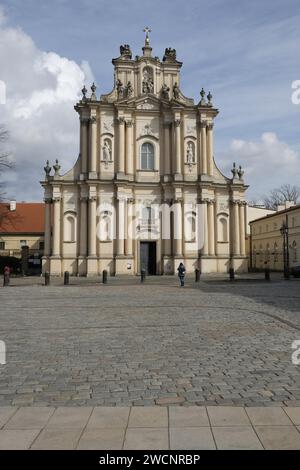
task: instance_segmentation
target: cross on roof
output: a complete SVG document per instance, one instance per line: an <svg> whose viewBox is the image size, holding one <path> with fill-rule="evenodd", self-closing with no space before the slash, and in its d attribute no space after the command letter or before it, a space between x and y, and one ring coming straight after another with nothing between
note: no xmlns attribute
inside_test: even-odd
<svg viewBox="0 0 300 470"><path fill-rule="evenodd" d="M145 27L143 31L146 33L145 44L146 46L150 44L150 41L149 34L151 31L151 30L148 26L146 27Z"/></svg>

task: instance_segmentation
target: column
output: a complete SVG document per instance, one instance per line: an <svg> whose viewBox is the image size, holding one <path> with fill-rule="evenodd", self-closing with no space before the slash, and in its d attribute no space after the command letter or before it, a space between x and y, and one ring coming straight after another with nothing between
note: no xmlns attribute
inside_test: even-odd
<svg viewBox="0 0 300 470"><path fill-rule="evenodd" d="M181 174L181 137L180 133L181 129L180 124L181 126L181 120L177 118L174 122L175 128L175 174Z"/></svg>
<svg viewBox="0 0 300 470"><path fill-rule="evenodd" d="M131 120L127 120L126 123L126 174L133 175L133 161L134 157L133 152L133 121Z"/></svg>
<svg viewBox="0 0 300 470"><path fill-rule="evenodd" d="M234 255L239 256L240 254L240 238L239 219L239 205L237 201L233 202L234 217L233 224L234 224L233 237L234 237L233 242L233 249Z"/></svg>
<svg viewBox="0 0 300 470"><path fill-rule="evenodd" d="M239 214L240 234L240 253L243 257L244 256L246 255L245 238L245 204L243 203L242 202L239 206Z"/></svg>
<svg viewBox="0 0 300 470"><path fill-rule="evenodd" d="M60 242L61 220L61 198L56 196L53 200L54 210L54 214L53 235L53 248L52 252L53 256L59 257L60 255Z"/></svg>
<svg viewBox="0 0 300 470"><path fill-rule="evenodd" d="M207 124L207 170L209 175L212 176L213 176L213 165L214 167L213 160L213 124L212 122Z"/></svg>
<svg viewBox="0 0 300 470"><path fill-rule="evenodd" d="M88 144L87 146L88 126L88 119L86 118L80 118L80 144L81 164L81 172L83 173L87 173L87 166L88 168L87 161L87 150Z"/></svg>
<svg viewBox="0 0 300 470"><path fill-rule="evenodd" d="M52 200L49 198L45 198L45 224L44 245L44 256L49 256L51 253L51 204Z"/></svg>
<svg viewBox="0 0 300 470"><path fill-rule="evenodd" d="M203 235L204 241L203 239L202 255L207 256L208 254L208 210L207 205L208 201L207 200L203 200L202 202L203 210L203 224L204 226Z"/></svg>
<svg viewBox="0 0 300 470"><path fill-rule="evenodd" d="M124 246L125 226L125 206L124 199L118 199L117 224L117 256L124 256Z"/></svg>
<svg viewBox="0 0 300 470"><path fill-rule="evenodd" d="M79 250L80 256L85 257L86 257L87 253L87 197L81 197L80 200L80 246Z"/></svg>
<svg viewBox="0 0 300 470"><path fill-rule="evenodd" d="M182 203L181 199L176 199L174 205L174 255L180 257L178 256L182 256Z"/></svg>
<svg viewBox="0 0 300 470"><path fill-rule="evenodd" d="M90 196L88 201L89 205L89 216L88 225L89 229L88 246L88 255L91 257L96 257L96 196Z"/></svg>
<svg viewBox="0 0 300 470"><path fill-rule="evenodd" d="M170 155L170 123L164 123L164 167L163 169L164 175L169 175L171 174Z"/></svg>
<svg viewBox="0 0 300 470"><path fill-rule="evenodd" d="M215 256L215 228L214 201L210 200L208 204L208 252L210 256Z"/></svg>
<svg viewBox="0 0 300 470"><path fill-rule="evenodd" d="M95 116L94 116L90 118L90 172L94 173L96 172L97 162L97 120Z"/></svg>
<svg viewBox="0 0 300 470"><path fill-rule="evenodd" d="M171 214L170 207L171 201L166 199L163 203L162 214L162 231L163 251L163 255L166 256L171 256L172 252L171 239Z"/></svg>
<svg viewBox="0 0 300 470"><path fill-rule="evenodd" d="M118 172L124 174L125 172L125 146L124 148L125 142L125 121L123 117L119 117L121 118L118 118L119 130L119 139L118 146L119 144L118 151Z"/></svg>
<svg viewBox="0 0 300 470"><path fill-rule="evenodd" d="M200 133L201 139L201 173L203 174L207 174L207 158L206 139L206 121L201 121L200 123L201 131L201 135Z"/></svg>
<svg viewBox="0 0 300 470"><path fill-rule="evenodd" d="M133 206L133 199L127 199L126 223L126 229L125 248L125 252L127 256L132 256L133 254L133 242L132 235L133 237L132 228L132 220L133 216L132 212Z"/></svg>

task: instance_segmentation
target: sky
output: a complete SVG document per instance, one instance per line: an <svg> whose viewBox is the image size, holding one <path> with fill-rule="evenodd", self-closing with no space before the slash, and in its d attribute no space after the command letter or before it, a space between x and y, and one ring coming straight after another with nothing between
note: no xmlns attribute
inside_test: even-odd
<svg viewBox="0 0 300 470"><path fill-rule="evenodd" d="M166 47L176 48L178 60L182 61L181 88L183 94L198 101L201 88L212 92L214 104L220 111L215 121L214 134L214 153L218 167L229 177L233 161L245 169L245 183L249 184L248 199L258 201L273 188L285 183L300 184L300 104L292 103L292 83L300 78L300 4L299 0L208 0L172 0L152 0L148 2L136 0L0 0L0 121L9 131L8 147L14 161L14 169L6 172L6 198L30 201L41 200L43 196L39 182L44 176L43 168L47 159L53 164L58 157L63 173L73 167L79 152L79 120L73 106L81 95L80 91L84 83L89 87L95 79L98 95L109 92L113 85L113 69L111 59L119 56L119 45L129 43L134 55L141 54L144 39L143 27L150 26L153 55L162 57ZM1 102L1 83L6 85L6 103Z"/></svg>

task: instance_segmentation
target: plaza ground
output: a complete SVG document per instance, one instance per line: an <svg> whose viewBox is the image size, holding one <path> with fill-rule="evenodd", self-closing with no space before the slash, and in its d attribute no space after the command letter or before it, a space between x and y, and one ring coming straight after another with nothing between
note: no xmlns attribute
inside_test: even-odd
<svg viewBox="0 0 300 470"><path fill-rule="evenodd" d="M5 342L7 351L6 364L0 366L0 446L15 439L15 431L20 432L26 441L24 447L43 445L55 446L55 439L47 427L55 413L66 417L64 428L80 414L83 423L70 434L69 448L93 445L92 442L108 442L100 437L104 425L91 425L102 412L124 414L123 424L110 431L112 440L118 448L143 445L164 448L184 448L184 442L191 442L191 434L200 448L228 447L241 435L240 446L249 439L249 445L270 448L280 442L278 435L283 431L287 439L281 443L282 448L300 448L300 406L300 367L292 363L292 342L300 339L300 279L283 280L280 274L272 275L271 282L264 281L263 274L243 275L232 283L226 276L203 276L198 285L189 277L184 288L179 288L177 278L164 276L147 278L146 283L141 285L137 277L109 278L108 285L101 285L100 279L70 278L70 286L63 286L61 278L51 279L51 286L43 286L43 278L28 278L12 279L10 287L0 288L0 339ZM211 414L215 408L226 414L219 428ZM43 424L22 425L22 420L41 415ZM140 425L131 425L130 416L146 413ZM82 440L89 429L91 444ZM172 425L172 416L182 416L183 427L178 417ZM144 434L133 430L138 427L145 429ZM161 444L157 446L157 436L161 436ZM195 424L193 415L200 418Z"/></svg>

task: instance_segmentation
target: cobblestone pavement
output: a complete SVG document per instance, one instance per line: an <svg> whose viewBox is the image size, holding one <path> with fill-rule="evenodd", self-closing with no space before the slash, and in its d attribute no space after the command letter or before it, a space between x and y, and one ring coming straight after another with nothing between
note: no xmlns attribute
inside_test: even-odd
<svg viewBox="0 0 300 470"><path fill-rule="evenodd" d="M300 404L300 367L292 364L292 342L300 338L300 280L285 281L276 276L269 284L259 275L231 282L219 276L204 277L198 285L188 278L186 287L179 288L175 277L149 277L143 286L137 278L111 278L105 287L95 279L71 279L71 286L62 286L62 279L55 279L50 286L43 286L40 278L12 279L11 286L0 289L0 340L6 341L7 365L0 365L0 406L9 405L67 406L191 405L295 406Z"/></svg>
<svg viewBox="0 0 300 470"><path fill-rule="evenodd" d="M252 407L246 408L233 406L183 407L174 406L164 407L49 407L0 407L0 450L27 449L68 450L72 449L91 450L123 449L127 450L146 449L152 450L161 449L183 450L246 449L251 450L300 449L300 407Z"/></svg>

